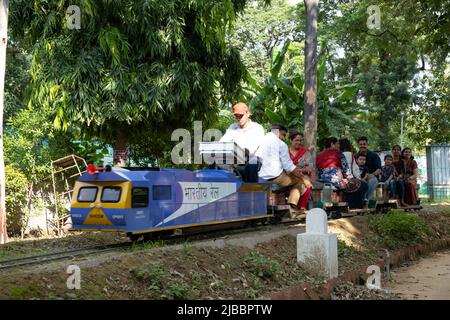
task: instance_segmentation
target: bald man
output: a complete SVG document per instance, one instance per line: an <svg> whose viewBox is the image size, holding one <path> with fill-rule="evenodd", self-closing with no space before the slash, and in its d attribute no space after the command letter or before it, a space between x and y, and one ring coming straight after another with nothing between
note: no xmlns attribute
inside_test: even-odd
<svg viewBox="0 0 450 320"><path fill-rule="evenodd" d="M249 108L245 103L239 102L233 106L233 115L235 118L235 122L227 130L224 136L219 140L222 142L234 142L243 149L246 151L246 164L243 166L238 166L238 169L243 175L245 182L258 182L258 172L259 162L256 153L262 140L265 136L265 132L262 126L255 122L251 121L250 117L251 115Z"/></svg>

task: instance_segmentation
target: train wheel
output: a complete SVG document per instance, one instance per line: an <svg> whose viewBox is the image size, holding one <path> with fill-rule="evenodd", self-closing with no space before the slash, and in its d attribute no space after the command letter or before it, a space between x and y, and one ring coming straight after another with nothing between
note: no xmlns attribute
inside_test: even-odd
<svg viewBox="0 0 450 320"><path fill-rule="evenodd" d="M128 236L132 242L137 242L141 236L142 235L133 234L129 234Z"/></svg>
<svg viewBox="0 0 450 320"><path fill-rule="evenodd" d="M332 213L331 211L331 218L334 219L338 219L342 217L342 214L341 213L337 211L333 211Z"/></svg>
<svg viewBox="0 0 450 320"><path fill-rule="evenodd" d="M156 234L152 232L148 233L145 233L143 236L144 241L149 241L161 238L162 236L162 234Z"/></svg>
<svg viewBox="0 0 450 320"><path fill-rule="evenodd" d="M258 224L258 220L250 220L246 222L244 226L245 227L251 227L249 228L256 227Z"/></svg>

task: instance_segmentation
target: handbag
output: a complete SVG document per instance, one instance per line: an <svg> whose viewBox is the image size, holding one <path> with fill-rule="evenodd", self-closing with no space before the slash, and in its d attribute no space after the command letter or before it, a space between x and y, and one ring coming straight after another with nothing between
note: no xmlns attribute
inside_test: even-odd
<svg viewBox="0 0 450 320"><path fill-rule="evenodd" d="M342 179L340 183L340 187L344 192L348 193L352 193L355 192L360 188L362 183L361 180L358 179L352 175L350 178L347 178L347 182L345 183ZM352 153L352 157L350 165L350 169L353 175L353 170L354 158Z"/></svg>
<svg viewBox="0 0 450 320"><path fill-rule="evenodd" d="M352 193L357 191L361 186L361 181L358 179L354 177L347 179L347 183L346 184L342 183L342 188L344 192L348 193Z"/></svg>

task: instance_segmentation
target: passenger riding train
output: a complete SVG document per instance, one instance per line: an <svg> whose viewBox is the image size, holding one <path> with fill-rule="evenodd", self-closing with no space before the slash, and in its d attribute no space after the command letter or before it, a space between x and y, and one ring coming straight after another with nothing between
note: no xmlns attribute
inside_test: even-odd
<svg viewBox="0 0 450 320"><path fill-rule="evenodd" d="M112 231L125 232L133 241L142 236L149 238L156 234L182 234L189 230L216 227L237 223L253 225L257 223L278 223L289 211L289 207L286 203L285 191L262 179L255 183L246 182L232 170L209 169L194 171L179 169L135 168L97 168L89 165L87 172L83 173L75 184L71 205L72 230L91 231ZM331 218L339 218L343 216L355 215L365 210L349 210L347 204L338 199L338 193L326 187L312 198L311 207L323 207ZM392 204L378 203L371 211L388 209ZM226 153L222 148L220 152Z"/></svg>

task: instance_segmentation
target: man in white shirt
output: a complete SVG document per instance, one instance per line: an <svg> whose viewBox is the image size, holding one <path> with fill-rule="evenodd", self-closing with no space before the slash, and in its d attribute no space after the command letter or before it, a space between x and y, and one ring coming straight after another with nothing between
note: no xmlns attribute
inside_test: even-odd
<svg viewBox="0 0 450 320"><path fill-rule="evenodd" d="M311 182L303 176L301 172L293 163L288 152L288 147L284 141L288 130L283 125L273 125L270 132L266 134L261 143L258 154L262 159L262 165L259 173L259 177L265 179L282 187L290 187L290 192L288 202L294 210L298 209L298 204L302 193L307 189L302 186L311 187Z"/></svg>
<svg viewBox="0 0 450 320"><path fill-rule="evenodd" d="M243 173L244 181L249 182L258 182L258 160L256 153L263 138L265 133L263 127L259 124L250 120L250 111L248 107L245 103L239 102L233 106L233 112L236 122L231 125L227 130L224 136L219 140L222 142L235 142L240 147L245 150L246 158L246 164L238 166L238 170Z"/></svg>

